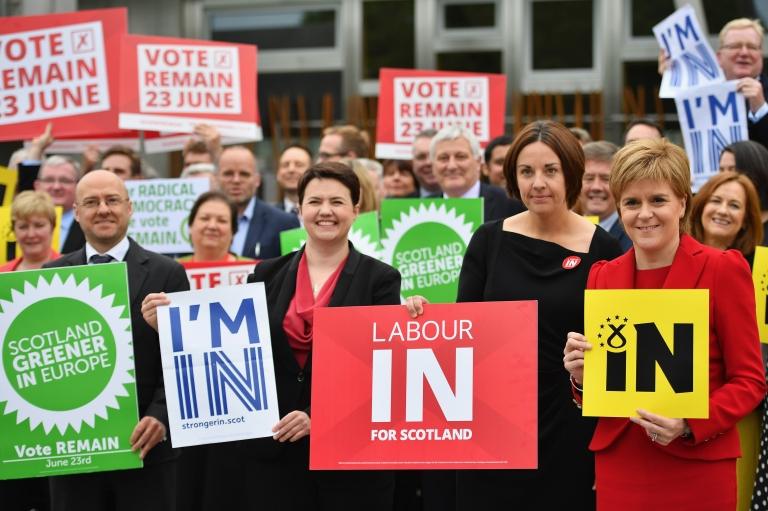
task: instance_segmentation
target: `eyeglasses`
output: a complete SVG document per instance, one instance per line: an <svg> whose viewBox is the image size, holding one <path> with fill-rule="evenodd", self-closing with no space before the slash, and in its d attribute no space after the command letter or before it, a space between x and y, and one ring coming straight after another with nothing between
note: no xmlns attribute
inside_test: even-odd
<svg viewBox="0 0 768 511"><path fill-rule="evenodd" d="M66 178L62 177L60 178L48 177L43 178L39 178L38 181L45 184L53 184L57 183L61 185L65 185L70 186L76 184L76 180L70 178Z"/></svg>
<svg viewBox="0 0 768 511"><path fill-rule="evenodd" d="M738 51L744 48L748 51L757 52L762 52L762 47L758 45L752 43L740 42L724 44L721 48L726 50L733 51Z"/></svg>
<svg viewBox="0 0 768 511"><path fill-rule="evenodd" d="M80 202L79 206L86 209L95 209L99 207L102 202L110 209L119 206L130 199L125 199L118 196L111 196L104 199L94 198L96 197L87 198Z"/></svg>

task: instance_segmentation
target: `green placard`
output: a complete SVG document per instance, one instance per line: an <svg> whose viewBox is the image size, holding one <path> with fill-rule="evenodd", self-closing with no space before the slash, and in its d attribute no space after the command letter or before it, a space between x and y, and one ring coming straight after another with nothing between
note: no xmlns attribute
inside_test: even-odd
<svg viewBox="0 0 768 511"><path fill-rule="evenodd" d="M483 223L483 198L475 199L405 199L383 200L381 208L382 260L400 271L402 277L401 296L421 295L433 303L452 303L456 301L459 274L465 251L473 233Z"/></svg>
<svg viewBox="0 0 768 511"><path fill-rule="evenodd" d="M379 259L381 258L378 216L376 212L367 212L359 215L351 227L348 237L358 251L369 256ZM300 249L306 241L307 233L303 227L282 231L280 234L281 254L284 255Z"/></svg>
<svg viewBox="0 0 768 511"><path fill-rule="evenodd" d="M0 274L0 473L0 479L10 479L142 467L138 454L131 452L129 438L138 421L126 263L115 263L54 269L4 273Z"/></svg>

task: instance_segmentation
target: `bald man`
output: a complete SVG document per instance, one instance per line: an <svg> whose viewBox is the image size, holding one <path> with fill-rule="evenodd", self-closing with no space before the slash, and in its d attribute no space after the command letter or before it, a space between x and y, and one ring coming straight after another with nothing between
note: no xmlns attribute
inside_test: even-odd
<svg viewBox="0 0 768 511"><path fill-rule="evenodd" d="M124 183L117 175L105 170L95 170L85 175L78 184L75 193L75 217L82 229L86 242L84 247L46 265L49 268L108 263L124 261L127 265L138 407L140 419L129 439L132 447L145 460L143 469L60 476L51 479L51 498L57 511L108 510L117 508L146 511L175 509L175 477L177 453L167 440L168 421L158 335L143 318L141 308L143 299L151 292L173 292L189 290L189 282L182 266L169 258L146 250L126 235L133 208Z"/></svg>

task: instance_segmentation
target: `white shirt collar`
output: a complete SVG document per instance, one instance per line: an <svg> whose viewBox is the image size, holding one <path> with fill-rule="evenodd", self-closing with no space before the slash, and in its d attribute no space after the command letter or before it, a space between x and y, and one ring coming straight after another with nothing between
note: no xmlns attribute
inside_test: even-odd
<svg viewBox="0 0 768 511"><path fill-rule="evenodd" d="M480 191L481 185L480 180L477 180L475 184L466 192L459 198L480 198ZM449 198L444 192L443 194L443 198Z"/></svg>
<svg viewBox="0 0 768 511"><path fill-rule="evenodd" d="M126 255L130 246L127 236L126 235L123 239L105 253L101 254L87 241L85 245L86 257L86 261L89 262L91 257L96 254L112 256L115 261L124 261Z"/></svg>

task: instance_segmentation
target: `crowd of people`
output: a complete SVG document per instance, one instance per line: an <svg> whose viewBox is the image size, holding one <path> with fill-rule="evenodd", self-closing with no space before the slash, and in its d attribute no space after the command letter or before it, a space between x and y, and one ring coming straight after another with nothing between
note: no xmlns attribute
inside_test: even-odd
<svg viewBox="0 0 768 511"><path fill-rule="evenodd" d="M140 419L129 441L145 462L143 469L2 482L2 509L96 510L109 509L163 510L180 509L472 510L477 509L768 509L768 418L762 404L766 396L765 366L761 353L751 272L756 248L768 240L768 149L764 146L768 109L762 84L762 26L744 19L728 23L721 32L718 59L728 79L737 79L748 106L750 139L723 148L719 170L694 196L686 152L666 139L662 129L648 119L628 124L621 146L549 120L532 122L516 134L497 137L482 149L474 133L458 125L418 133L412 144L412 160L372 160L368 135L352 125L325 129L316 155L298 143L285 147L276 158L277 201L272 205L258 196L263 179L254 154L246 145L223 147L215 129L201 124L183 151L183 176L210 180L211 190L197 197L188 219L192 253L176 259L195 262L254 261L248 282L265 282L280 414L273 437L178 450L171 448L157 333L157 307L171 303L166 293L190 289L185 270L175 259L150 252L127 236L132 207L125 180L150 178L139 155L126 146L85 152L81 160L45 153L52 140L50 127L9 163L18 173L18 189L11 206L12 227L21 255L0 268L13 271L126 261L127 265ZM532 300L538 301L538 468L534 470L390 471L309 471L313 314L316 307L400 304L399 271L356 250L347 237L357 214L379 209L382 200L401 198L483 198L484 221L468 245L458 283L457 302ZM645 409L630 418L586 418L581 415L584 354L595 340L584 337L584 289L709 289L709 418L666 417ZM304 226L308 241L299 251L281 257L279 232ZM405 305L414 318L429 312L425 298L408 295ZM668 63L659 55L660 72ZM57 221L55 205L64 211Z"/></svg>

